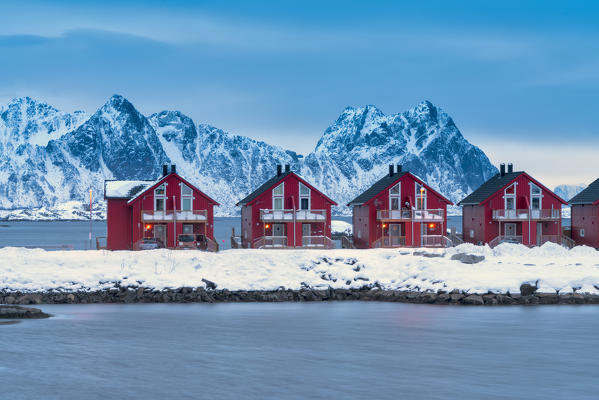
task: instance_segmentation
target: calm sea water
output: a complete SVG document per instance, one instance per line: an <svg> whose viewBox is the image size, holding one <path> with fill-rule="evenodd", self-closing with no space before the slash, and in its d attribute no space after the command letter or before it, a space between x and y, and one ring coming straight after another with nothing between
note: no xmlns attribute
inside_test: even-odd
<svg viewBox="0 0 599 400"><path fill-rule="evenodd" d="M99 399L103 398L244 399L558 399L596 399L599 388L598 348L599 308L594 306L488 307L461 307L355 302L328 302L324 303L237 304L47 305L43 309L56 315L52 319L24 321L14 325L0 326L0 397L8 399Z"/></svg>

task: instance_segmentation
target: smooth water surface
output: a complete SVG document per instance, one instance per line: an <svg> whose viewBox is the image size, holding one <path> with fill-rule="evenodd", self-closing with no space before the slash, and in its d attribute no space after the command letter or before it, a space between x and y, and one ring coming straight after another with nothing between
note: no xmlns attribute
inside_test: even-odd
<svg viewBox="0 0 599 400"><path fill-rule="evenodd" d="M24 321L14 325L0 326L0 374L2 398L13 399L103 398L246 399L557 399L596 399L599 392L598 344L599 306L474 307L414 305L393 303L326 302L303 303L83 305L48 305L41 308L57 316L51 319Z"/></svg>

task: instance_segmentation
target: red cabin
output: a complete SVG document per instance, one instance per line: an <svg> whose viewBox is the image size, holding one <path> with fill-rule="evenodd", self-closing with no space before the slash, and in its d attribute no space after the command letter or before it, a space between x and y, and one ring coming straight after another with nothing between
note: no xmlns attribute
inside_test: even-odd
<svg viewBox="0 0 599 400"><path fill-rule="evenodd" d="M599 178L592 183L588 187L572 198L569 202L571 206L571 226L572 238L576 244L587 245L592 247L599 248Z"/></svg>
<svg viewBox="0 0 599 400"><path fill-rule="evenodd" d="M512 164L508 164L507 173L505 169L505 164L501 164L499 173L492 177L458 204L463 207L463 241L479 244L487 243L492 247L502 242L520 243L529 246L540 245L548 241L562 244L566 239L562 236L561 217L561 206L567 203L525 172L521 171L514 172Z"/></svg>
<svg viewBox="0 0 599 400"><path fill-rule="evenodd" d="M241 246L245 248L333 248L334 244L331 239L331 207L337 204L291 170L288 164L282 172L282 165L277 165L277 174L245 198L236 204L241 207L242 224L241 229Z"/></svg>
<svg viewBox="0 0 599 400"><path fill-rule="evenodd" d="M154 181L125 181L109 180L105 181L105 198L107 202L107 233L106 248L110 250L135 250L165 247L172 248L191 248L217 251L218 247L214 239L213 207L220 205L176 173L174 164L169 174L166 164L163 168L163 177Z"/></svg>
<svg viewBox="0 0 599 400"><path fill-rule="evenodd" d="M353 235L354 245L358 248L442 246L448 245L449 241L445 234L447 228L446 213L447 205L452 205L452 202L437 192L415 175L402 169L401 165L397 165L397 172L394 171L394 165L389 165L389 173L352 201L347 205L353 207Z"/></svg>

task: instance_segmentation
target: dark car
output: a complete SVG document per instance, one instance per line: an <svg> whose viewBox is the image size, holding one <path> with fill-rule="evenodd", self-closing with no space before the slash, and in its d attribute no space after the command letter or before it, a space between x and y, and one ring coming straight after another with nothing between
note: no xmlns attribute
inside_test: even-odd
<svg viewBox="0 0 599 400"><path fill-rule="evenodd" d="M139 245L140 250L148 250L157 249L161 247L160 242L155 238L144 238Z"/></svg>

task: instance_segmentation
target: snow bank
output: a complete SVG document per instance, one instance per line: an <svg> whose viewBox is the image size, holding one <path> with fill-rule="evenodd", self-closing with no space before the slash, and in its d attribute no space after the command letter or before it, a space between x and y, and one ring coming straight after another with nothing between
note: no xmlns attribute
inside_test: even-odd
<svg viewBox="0 0 599 400"><path fill-rule="evenodd" d="M351 235L352 233L353 228L352 224L341 220L332 220L331 223L331 229L332 233L345 233Z"/></svg>
<svg viewBox="0 0 599 400"><path fill-rule="evenodd" d="M114 284L149 287L159 289L183 287L206 287L203 278L215 282L219 289L240 290L276 290L282 286L289 289L299 289L307 286L315 288L356 288L375 283L386 289L448 291L459 289L470 293L505 292L519 293L519 286L525 282L537 282L542 292L573 292L599 294L599 252L587 247L577 247L571 250L549 243L541 247L530 249L521 245L503 244L493 249L466 244L450 249L424 249L429 253L439 253L442 257L428 257L413 254L414 249L330 250L229 250L218 253L160 250L138 252L120 251L47 251L36 249L8 248L0 249L0 289L14 291L71 290L97 290L111 288ZM485 255L485 260L477 264L464 264L450 258L455 253L467 253Z"/></svg>

